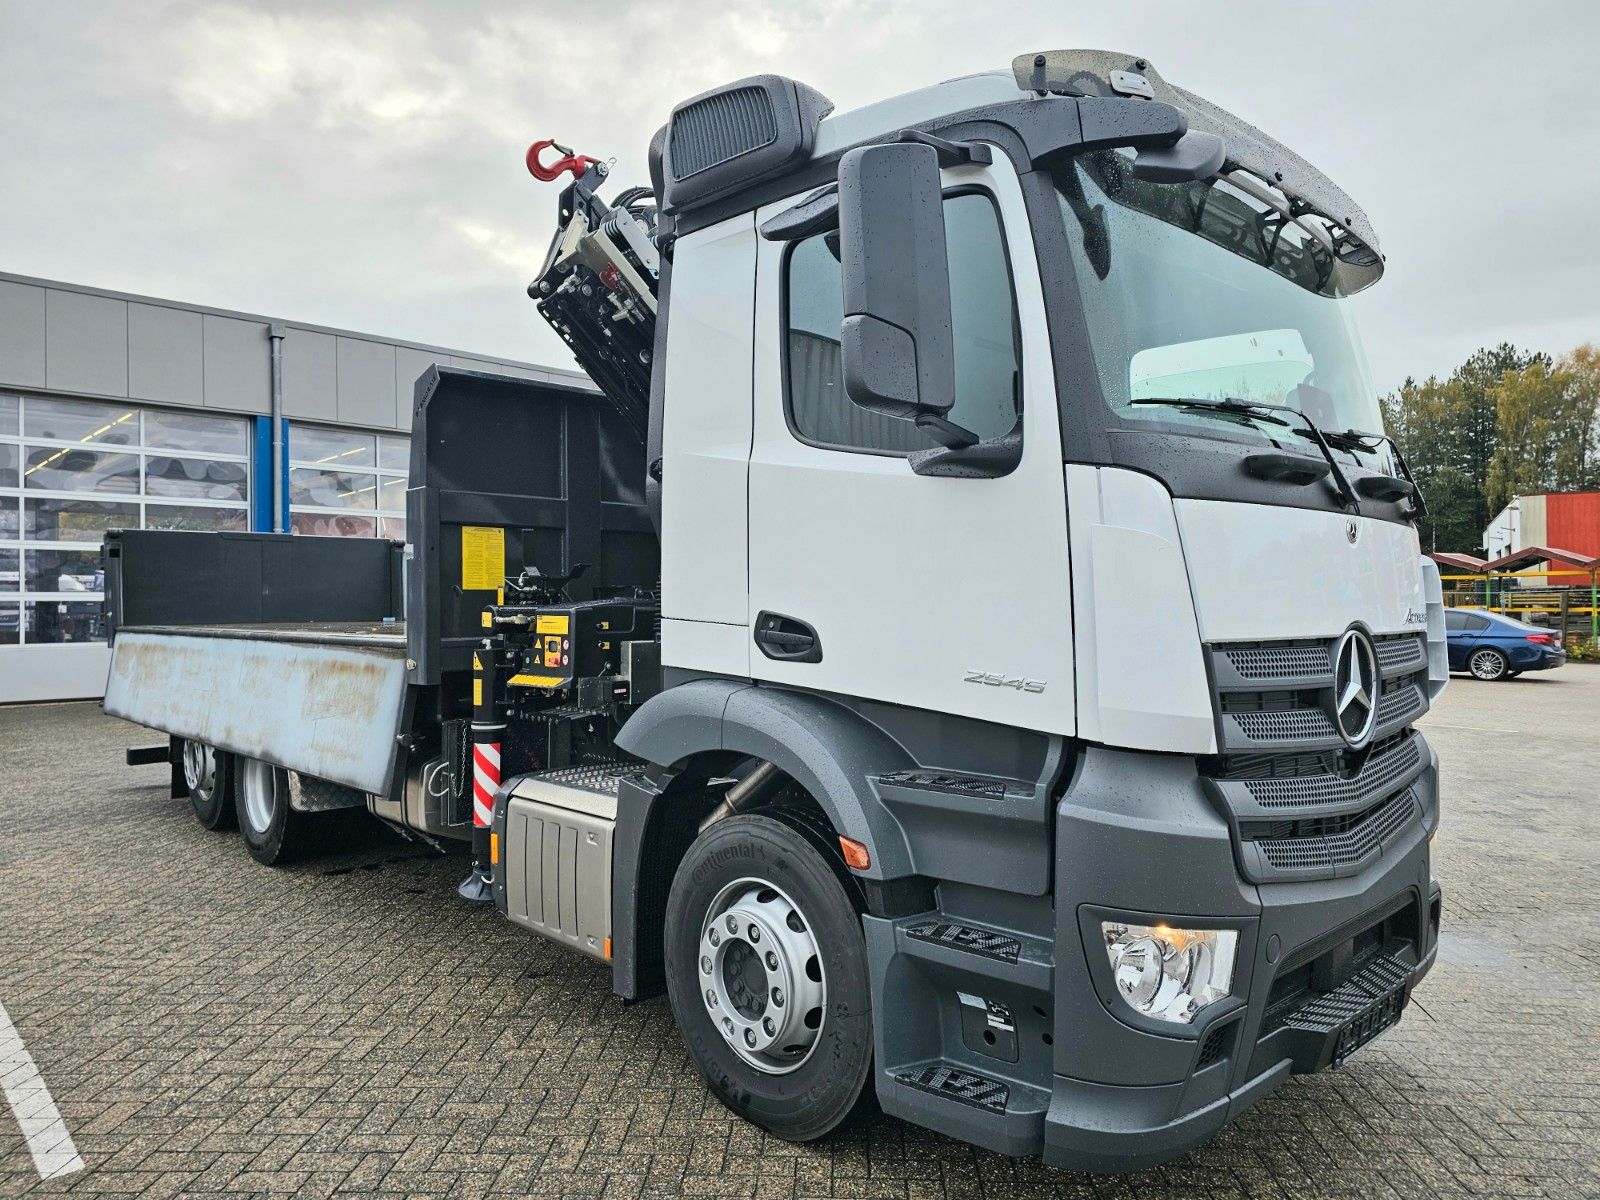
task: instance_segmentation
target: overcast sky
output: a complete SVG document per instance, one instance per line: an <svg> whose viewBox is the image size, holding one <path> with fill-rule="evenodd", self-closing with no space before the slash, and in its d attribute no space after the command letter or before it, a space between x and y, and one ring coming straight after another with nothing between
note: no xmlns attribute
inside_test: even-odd
<svg viewBox="0 0 1600 1200"><path fill-rule="evenodd" d="M244 310L532 361L570 364L523 292L551 234L556 186L534 183L520 162L527 142L546 135L618 164L617 181L643 182L646 141L678 99L744 75L771 70L810 82L844 109L944 78L1007 65L1016 53L1073 45L1147 56L1169 80L1207 96L1291 145L1351 193L1373 219L1389 263L1387 278L1357 301L1378 388L1449 368L1477 346L1506 339L1555 353L1600 336L1600 95L1600 6L1593 3L1121 3L823 0L801 4L356 0L339 3L109 3L0 0L0 270Z"/></svg>

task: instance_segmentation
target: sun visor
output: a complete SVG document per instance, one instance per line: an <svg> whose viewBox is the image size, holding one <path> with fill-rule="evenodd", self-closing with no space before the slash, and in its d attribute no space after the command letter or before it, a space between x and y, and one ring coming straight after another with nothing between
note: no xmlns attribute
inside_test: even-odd
<svg viewBox="0 0 1600 1200"><path fill-rule="evenodd" d="M1334 226L1335 251L1346 267L1351 292L1378 280L1384 267L1375 231L1363 210L1323 173L1272 137L1209 101L1165 81L1147 59L1117 52L1090 50L1060 50L1020 55L1011 64L1018 87L1037 94L1139 98L1171 104L1186 116L1190 128L1222 137L1226 147L1225 171L1242 169L1270 190L1279 191L1295 210L1316 214Z"/></svg>

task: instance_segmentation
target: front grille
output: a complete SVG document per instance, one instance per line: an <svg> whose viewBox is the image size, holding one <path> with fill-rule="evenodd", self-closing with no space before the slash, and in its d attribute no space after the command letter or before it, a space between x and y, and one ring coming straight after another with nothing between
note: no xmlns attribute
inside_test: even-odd
<svg viewBox="0 0 1600 1200"><path fill-rule="evenodd" d="M1397 722L1409 722L1421 716L1427 706L1426 694L1414 675L1398 680L1386 681L1378 707L1377 728L1385 728Z"/></svg>
<svg viewBox="0 0 1600 1200"><path fill-rule="evenodd" d="M1427 665L1427 643L1423 634L1404 634L1375 639L1375 649L1381 671L1387 675L1425 670Z"/></svg>
<svg viewBox="0 0 1600 1200"><path fill-rule="evenodd" d="M1247 779L1245 787L1256 804L1265 809L1278 809L1347 804L1375 793L1389 794L1403 781L1407 781L1422 765L1421 749L1416 740L1406 735L1397 735L1374 747L1361 769L1354 774L1343 776L1325 771L1319 774Z"/></svg>
<svg viewBox="0 0 1600 1200"><path fill-rule="evenodd" d="M1379 677L1372 742L1357 750L1347 745L1333 718L1333 639L1233 643L1209 648L1220 753L1200 763L1207 790L1227 818L1242 877L1253 883L1331 878L1357 874L1425 813L1433 792L1416 788L1431 759L1423 742L1409 726L1428 709L1426 682L1427 646L1422 634L1406 633L1374 637Z"/></svg>
<svg viewBox="0 0 1600 1200"><path fill-rule="evenodd" d="M1233 719L1247 739L1256 742L1294 742L1323 740L1338 736L1332 723L1323 711L1313 708L1297 709L1263 710L1233 714Z"/></svg>
<svg viewBox="0 0 1600 1200"><path fill-rule="evenodd" d="M1281 872L1318 872L1357 865L1380 850L1386 839L1403 828L1414 815L1416 806L1410 791L1406 790L1360 813L1298 821L1268 824L1265 828L1240 827L1243 841L1254 843L1271 866Z"/></svg>
<svg viewBox="0 0 1600 1200"><path fill-rule="evenodd" d="M1330 648L1327 643L1226 647L1223 652L1240 677L1248 679L1276 678L1313 675L1331 671Z"/></svg>

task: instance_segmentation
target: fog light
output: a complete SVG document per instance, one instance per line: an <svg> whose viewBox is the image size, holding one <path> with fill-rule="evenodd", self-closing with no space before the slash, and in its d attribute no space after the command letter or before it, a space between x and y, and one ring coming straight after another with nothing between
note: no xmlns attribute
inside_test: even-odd
<svg viewBox="0 0 1600 1200"><path fill-rule="evenodd" d="M1237 934L1234 930L1201 930L1102 922L1102 931L1117 991L1130 1008L1146 1016L1174 1023L1190 1023L1202 1008L1231 994Z"/></svg>

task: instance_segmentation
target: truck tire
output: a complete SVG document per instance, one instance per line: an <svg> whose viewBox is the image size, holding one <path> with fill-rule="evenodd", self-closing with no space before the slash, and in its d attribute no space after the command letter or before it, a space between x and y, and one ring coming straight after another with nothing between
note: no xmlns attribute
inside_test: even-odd
<svg viewBox="0 0 1600 1200"><path fill-rule="evenodd" d="M308 816L291 808L287 773L281 768L257 759L240 757L236 762L233 774L239 830L250 855L263 865L278 866L293 861L300 853Z"/></svg>
<svg viewBox="0 0 1600 1200"><path fill-rule="evenodd" d="M666 909L664 955L669 999L684 1042L711 1091L731 1110L785 1140L803 1142L826 1136L856 1111L873 1067L873 1028L859 900L830 836L807 813L777 810L719 820L693 843L676 871Z"/></svg>
<svg viewBox="0 0 1600 1200"><path fill-rule="evenodd" d="M191 740L183 740L181 758L184 781L193 813L201 825L209 830L225 830L235 827L236 818L232 786L233 756L225 752L218 752L211 745Z"/></svg>

